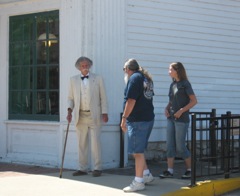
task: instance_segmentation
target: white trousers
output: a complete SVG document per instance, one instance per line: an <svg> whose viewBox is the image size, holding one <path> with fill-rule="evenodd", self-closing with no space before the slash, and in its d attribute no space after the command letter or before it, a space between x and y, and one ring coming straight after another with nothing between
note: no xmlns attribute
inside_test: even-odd
<svg viewBox="0 0 240 196"><path fill-rule="evenodd" d="M79 169L82 171L87 171L89 167L88 166L88 157L89 147L90 145L91 158L91 162L93 162L90 167L93 170L102 170L101 151L100 134L101 136L101 125L96 125L91 117L91 113L89 112L80 112L79 120L76 127L76 131L78 139L79 161Z"/></svg>

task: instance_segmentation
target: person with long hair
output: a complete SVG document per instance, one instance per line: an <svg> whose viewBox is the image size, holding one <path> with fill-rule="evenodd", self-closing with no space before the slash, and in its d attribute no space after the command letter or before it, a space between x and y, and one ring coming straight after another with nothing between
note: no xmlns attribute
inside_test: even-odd
<svg viewBox="0 0 240 196"><path fill-rule="evenodd" d="M131 192L143 190L145 189L145 184L151 183L154 179L148 168L144 155L144 151L147 147L148 141L154 124L154 120L155 114L154 115L153 97L154 95L152 78L146 70L139 66L138 62L134 59L130 59L125 62L123 70L124 70L125 76L126 87L124 93L123 116L122 115L121 127L123 132L127 132L128 136L128 153L133 155L135 162L135 177L131 184L123 189L124 192Z"/></svg>
<svg viewBox="0 0 240 196"><path fill-rule="evenodd" d="M177 153L184 159L186 167L186 171L182 176L182 178L191 178L191 156L189 151L186 146L186 135L188 130L190 118L189 117L189 110L197 104L197 99L190 83L187 76L186 71L182 63L178 62L170 63L169 70L169 74L172 79L172 83L170 85L169 92L168 97L169 95L169 101L165 109L165 115L167 118L167 161L168 169L158 176L161 178L169 178L173 177L174 167L174 160Z"/></svg>

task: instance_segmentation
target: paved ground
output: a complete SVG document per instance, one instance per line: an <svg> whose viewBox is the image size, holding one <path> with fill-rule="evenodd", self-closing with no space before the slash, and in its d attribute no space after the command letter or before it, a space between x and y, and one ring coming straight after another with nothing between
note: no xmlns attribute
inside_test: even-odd
<svg viewBox="0 0 240 196"><path fill-rule="evenodd" d="M55 173L59 172L59 168L49 168L37 166L8 163L1 163L0 161L0 177L12 176L12 175L16 176L17 175L36 174ZM120 175L133 176L135 171L134 168L134 164L130 162L130 163L128 167L122 168L117 168L104 170L104 173ZM157 177L160 173L166 169L166 162L159 162L161 163L154 162L150 162L148 163L149 169L150 169L152 174ZM181 179L181 175L185 172L184 164L183 161L177 161L175 165L175 167L174 178L179 179ZM72 170L65 170L64 168L64 171L74 171Z"/></svg>
<svg viewBox="0 0 240 196"><path fill-rule="evenodd" d="M158 162L154 161L148 161L148 166L150 170L153 175L153 176L158 177L160 173L167 169L167 165L165 161ZM134 163L131 161L129 161L129 167L123 168L121 170L121 168L105 170L105 172L114 174L123 175L127 175L134 176L135 171L134 168ZM177 179L181 179L181 175L185 173L185 168L184 163L182 160L178 160L175 162L174 173L174 178Z"/></svg>
<svg viewBox="0 0 240 196"><path fill-rule="evenodd" d="M120 168L104 170L103 174L104 175L98 178L94 178L90 175L79 177L72 177L72 170L63 170L63 177L59 179L59 169L55 168L49 168L34 166L6 163L0 163L0 196L36 196L40 195L49 196L53 195L64 196L72 196L79 195L83 196L88 195L102 195L106 196L111 195L127 195L122 190L122 188L128 185L132 181L134 174L134 166L132 165L126 168ZM152 173L156 177L152 185L146 186L146 190L135 193L131 193L131 196L136 195L148 195L152 196L159 195L174 195L178 196L182 195L186 196L191 195L202 195L207 196L216 195L216 188L218 191L223 191L221 195L232 196L240 195L240 189L236 191L232 191L231 185L235 185L233 189L236 189L236 182L238 183L240 188L240 178L239 173L234 180L230 179L230 181L222 180L203 182L199 186L189 189L188 185L190 184L190 180L181 180L181 174L185 171L183 161L178 161L175 167L175 172L174 179L159 179L158 177L159 173L166 169L166 162L157 163L149 162L149 167Z"/></svg>
<svg viewBox="0 0 240 196"><path fill-rule="evenodd" d="M31 165L26 165L10 163L1 163L0 161L0 177L9 176L14 175L14 176L18 175L35 174L58 173L60 169L56 168L50 168ZM104 173L117 175L134 176L135 170L133 161L129 161L129 166L124 168L118 168L108 169L104 170ZM149 161L148 166L153 176L158 177L160 173L162 173L165 169L166 171L167 165L165 161L158 162L150 161ZM185 170L184 162L181 160L177 160L176 162L175 160L174 173L174 178L177 179L181 179L181 175L184 174ZM203 180L216 179L216 177L210 177L212 178L201 179L199 180ZM64 171L72 171L73 173L73 170L68 170L64 169Z"/></svg>

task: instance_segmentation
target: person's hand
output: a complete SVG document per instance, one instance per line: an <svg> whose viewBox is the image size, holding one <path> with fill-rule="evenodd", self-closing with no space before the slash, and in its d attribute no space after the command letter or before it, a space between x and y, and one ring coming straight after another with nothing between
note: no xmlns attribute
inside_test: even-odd
<svg viewBox="0 0 240 196"><path fill-rule="evenodd" d="M102 114L102 118L104 123L107 123L108 121L108 114Z"/></svg>
<svg viewBox="0 0 240 196"><path fill-rule="evenodd" d="M66 118L69 124L70 122L71 124L72 118L72 111L68 111L68 114Z"/></svg>
<svg viewBox="0 0 240 196"><path fill-rule="evenodd" d="M166 107L165 110L165 115L167 118L170 117L170 114L168 109Z"/></svg>
<svg viewBox="0 0 240 196"><path fill-rule="evenodd" d="M180 118L183 112L182 107L181 109L177 111L174 115L174 116L176 119Z"/></svg>
<svg viewBox="0 0 240 196"><path fill-rule="evenodd" d="M121 125L120 125L123 132L125 133L127 130L126 122L126 118L122 118Z"/></svg>

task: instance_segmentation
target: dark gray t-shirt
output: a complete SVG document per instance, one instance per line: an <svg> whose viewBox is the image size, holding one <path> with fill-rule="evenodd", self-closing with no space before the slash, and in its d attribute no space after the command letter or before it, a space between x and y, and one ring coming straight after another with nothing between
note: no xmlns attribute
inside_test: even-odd
<svg viewBox="0 0 240 196"><path fill-rule="evenodd" d="M190 101L189 95L194 95L194 92L190 83L188 80L185 80L177 82L175 81L171 83L169 91L169 100L171 104L170 114L172 115L177 112L180 108L182 108L187 105ZM189 115L189 111L185 111L177 121L184 122L189 122L190 120Z"/></svg>

